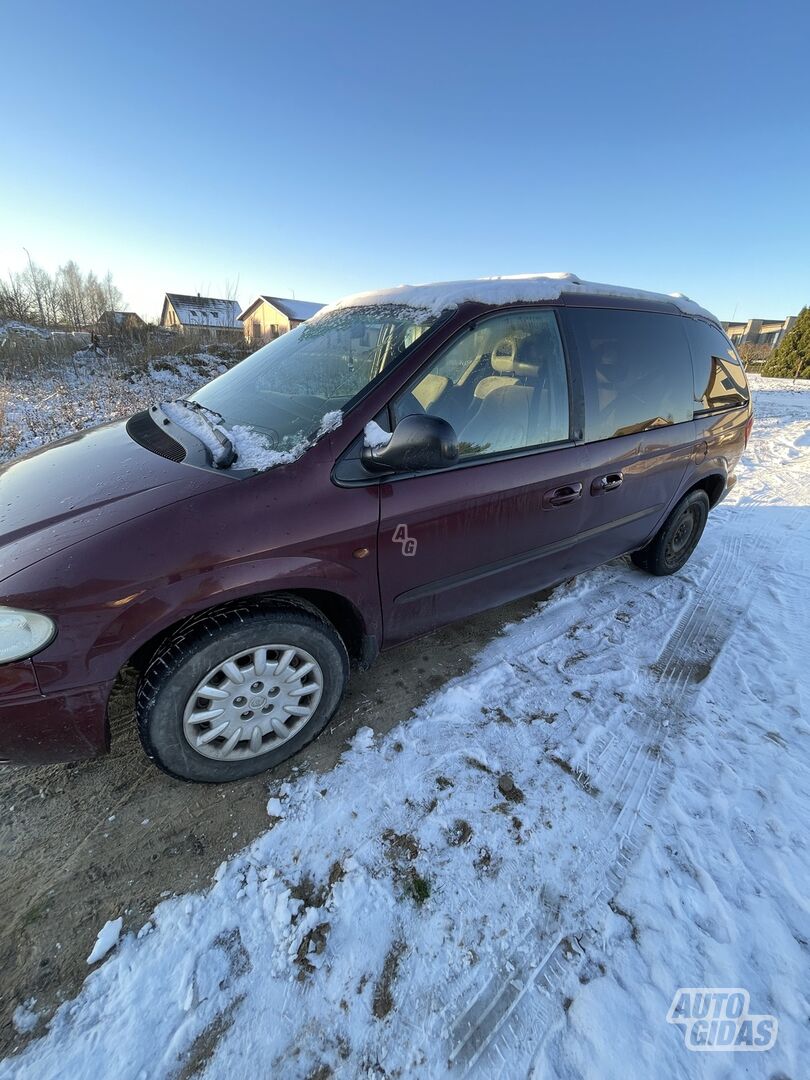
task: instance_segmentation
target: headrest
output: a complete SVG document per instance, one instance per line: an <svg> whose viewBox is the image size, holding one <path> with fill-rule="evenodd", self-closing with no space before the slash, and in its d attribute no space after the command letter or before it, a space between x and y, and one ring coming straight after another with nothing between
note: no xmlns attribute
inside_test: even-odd
<svg viewBox="0 0 810 1080"><path fill-rule="evenodd" d="M613 342L607 342L602 346L601 353L601 360L603 364L612 365L610 366L617 364L619 359L619 351L617 345Z"/></svg>
<svg viewBox="0 0 810 1080"><path fill-rule="evenodd" d="M503 374L508 374L513 373L517 349L515 338L502 338L493 348L491 354L491 365L494 371Z"/></svg>

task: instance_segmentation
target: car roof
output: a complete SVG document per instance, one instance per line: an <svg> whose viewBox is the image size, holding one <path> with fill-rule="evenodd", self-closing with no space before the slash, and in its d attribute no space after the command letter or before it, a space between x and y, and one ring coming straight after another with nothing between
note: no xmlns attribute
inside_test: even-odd
<svg viewBox="0 0 810 1080"><path fill-rule="evenodd" d="M610 298L621 301L638 301L653 302L688 315L697 315L719 324L714 315L681 293L661 293L615 285L586 281L569 272L505 276L415 285L403 285L388 289L357 294L344 298L324 311L348 307L387 304L399 304L426 310L436 314L472 301L494 307L508 304L560 300L584 294L595 300Z"/></svg>

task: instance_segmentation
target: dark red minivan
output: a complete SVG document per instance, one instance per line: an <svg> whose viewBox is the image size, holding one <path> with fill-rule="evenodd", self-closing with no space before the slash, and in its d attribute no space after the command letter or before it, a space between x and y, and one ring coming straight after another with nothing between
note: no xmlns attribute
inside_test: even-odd
<svg viewBox="0 0 810 1080"><path fill-rule="evenodd" d="M340 702L351 665L369 665L379 651L449 622L538 590L625 553L654 575L682 568L700 538L709 511L726 493L752 424L749 394L741 361L714 318L687 299L585 283L565 274L409 287L351 297L269 344L185 400L159 404L129 419L81 433L9 464L0 471L0 757L25 764L93 756L108 748L107 700L114 681L128 662L140 669L136 719L147 755L168 773L187 780L226 781L259 772L296 753L322 730Z"/></svg>

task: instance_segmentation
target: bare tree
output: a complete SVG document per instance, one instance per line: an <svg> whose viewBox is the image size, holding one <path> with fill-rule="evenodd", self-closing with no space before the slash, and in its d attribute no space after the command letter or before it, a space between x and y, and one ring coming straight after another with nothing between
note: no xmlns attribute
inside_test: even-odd
<svg viewBox="0 0 810 1080"><path fill-rule="evenodd" d="M28 267L22 274L30 296L33 315L39 326L49 326L57 322L59 313L58 308L56 283L48 272L33 262L26 249L28 257Z"/></svg>
<svg viewBox="0 0 810 1080"><path fill-rule="evenodd" d="M62 319L70 328L77 329L87 325L87 306L85 292L85 282L80 269L74 260L69 260L64 266L60 267L57 273L57 286L59 310Z"/></svg>
<svg viewBox="0 0 810 1080"><path fill-rule="evenodd" d="M236 300L239 287L240 277L238 274L234 283L233 283L227 278L225 282L225 298L229 301L235 302ZM236 326L236 321L235 317L230 317L228 326Z"/></svg>
<svg viewBox="0 0 810 1080"><path fill-rule="evenodd" d="M121 306L123 299L123 295L114 283L111 272L108 270L102 282L102 287L104 295L105 309L111 311L118 310Z"/></svg>
<svg viewBox="0 0 810 1080"><path fill-rule="evenodd" d="M122 303L122 295L109 271L101 279L92 271L84 274L74 260L69 260L52 275L35 263L26 249L28 264L23 272L8 272L7 279L0 279L0 317L46 326L61 325L74 329L81 329L95 324L105 311L120 310Z"/></svg>
<svg viewBox="0 0 810 1080"><path fill-rule="evenodd" d="M30 293L23 274L9 271L5 281L0 280L0 315L6 318L28 323L32 314L32 310Z"/></svg>

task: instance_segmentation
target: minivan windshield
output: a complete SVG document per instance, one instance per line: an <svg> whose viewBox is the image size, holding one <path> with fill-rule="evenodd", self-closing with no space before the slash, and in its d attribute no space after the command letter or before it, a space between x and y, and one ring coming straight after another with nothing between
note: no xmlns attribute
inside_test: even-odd
<svg viewBox="0 0 810 1080"><path fill-rule="evenodd" d="M193 394L192 400L220 415L223 427L239 435L246 427L259 435L266 449L280 453L278 457L304 449L309 438L340 423L340 413L369 383L398 360L440 318L434 312L397 304L373 304L332 309L321 314L268 344Z"/></svg>

